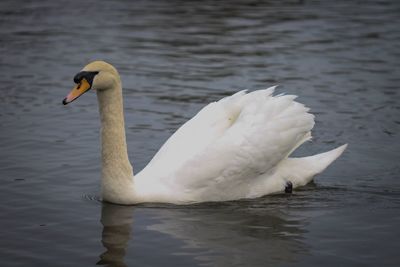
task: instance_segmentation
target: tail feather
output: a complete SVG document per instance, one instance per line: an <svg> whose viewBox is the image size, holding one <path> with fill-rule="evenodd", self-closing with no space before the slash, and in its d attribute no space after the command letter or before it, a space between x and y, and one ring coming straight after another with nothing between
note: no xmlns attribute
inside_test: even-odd
<svg viewBox="0 0 400 267"><path fill-rule="evenodd" d="M330 151L307 157L299 158L289 158L284 161L280 167L282 177L286 179L291 181L294 187L302 186L306 184L311 181L314 176L320 173L326 169L329 165L341 155L348 145L346 144Z"/></svg>

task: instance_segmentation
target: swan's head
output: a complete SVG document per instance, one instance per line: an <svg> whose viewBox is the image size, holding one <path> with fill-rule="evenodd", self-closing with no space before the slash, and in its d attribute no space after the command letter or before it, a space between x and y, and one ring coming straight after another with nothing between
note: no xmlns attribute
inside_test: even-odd
<svg viewBox="0 0 400 267"><path fill-rule="evenodd" d="M114 87L115 83L120 82L120 79L117 70L110 64L106 62L102 61L94 61L85 66L80 72L75 75L73 80L76 84L69 94L64 98L63 103L65 105L73 101L83 94L91 89L101 91L109 89Z"/></svg>

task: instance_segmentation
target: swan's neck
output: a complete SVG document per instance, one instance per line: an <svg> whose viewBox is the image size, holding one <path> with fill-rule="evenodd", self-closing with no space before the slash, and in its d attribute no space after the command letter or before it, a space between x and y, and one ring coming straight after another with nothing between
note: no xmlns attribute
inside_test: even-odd
<svg viewBox="0 0 400 267"><path fill-rule="evenodd" d="M113 87L105 90L98 90L97 93L101 123L101 142L102 146L101 150L102 166L102 195L103 199L111 202L124 204L133 196L133 170L128 158L124 121L122 91L120 81L116 81Z"/></svg>

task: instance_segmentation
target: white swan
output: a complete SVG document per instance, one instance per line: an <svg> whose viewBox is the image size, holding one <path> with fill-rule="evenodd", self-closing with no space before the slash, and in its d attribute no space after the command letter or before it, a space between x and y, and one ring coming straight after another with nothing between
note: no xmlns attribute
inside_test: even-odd
<svg viewBox="0 0 400 267"><path fill-rule="evenodd" d="M166 142L145 168L135 176L128 158L125 134L122 91L120 77L116 69L105 61L96 61L89 64L73 78L77 85L64 100L63 105L71 102L90 89L96 90L101 121L102 159L102 200L120 204L132 204L144 202L161 202L181 204L210 201L223 201L258 197L272 193L276 193L307 184L317 174L321 172L345 150L345 145L325 153L303 158L287 158L300 145L311 138L311 130L314 124L314 116L308 113L308 108L294 100L296 96L290 95L272 96L274 87L249 93L242 91L206 106L194 117L178 129Z"/></svg>

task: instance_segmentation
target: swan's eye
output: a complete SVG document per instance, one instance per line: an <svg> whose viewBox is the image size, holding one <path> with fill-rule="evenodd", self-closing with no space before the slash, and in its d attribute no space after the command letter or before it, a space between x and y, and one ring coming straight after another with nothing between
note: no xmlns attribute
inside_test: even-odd
<svg viewBox="0 0 400 267"><path fill-rule="evenodd" d="M96 71L81 71L75 75L73 81L77 84L81 83L82 79L84 79L85 78L90 85L91 85L95 76L96 75L100 72Z"/></svg>

